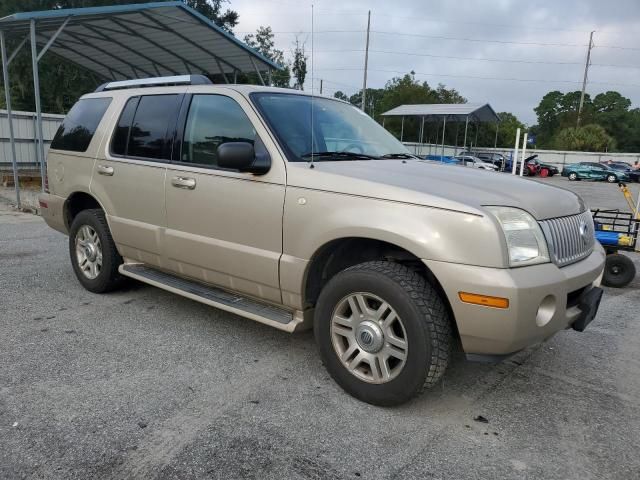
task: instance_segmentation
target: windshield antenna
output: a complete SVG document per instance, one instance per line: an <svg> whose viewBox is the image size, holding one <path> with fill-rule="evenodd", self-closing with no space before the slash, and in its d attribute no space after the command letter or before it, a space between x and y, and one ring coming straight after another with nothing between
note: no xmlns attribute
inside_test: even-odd
<svg viewBox="0 0 640 480"><path fill-rule="evenodd" d="M314 72L314 6L312 2L311 7L311 76L311 142L311 151L310 168L313 169L314 167L314 102L314 79L315 81Z"/></svg>

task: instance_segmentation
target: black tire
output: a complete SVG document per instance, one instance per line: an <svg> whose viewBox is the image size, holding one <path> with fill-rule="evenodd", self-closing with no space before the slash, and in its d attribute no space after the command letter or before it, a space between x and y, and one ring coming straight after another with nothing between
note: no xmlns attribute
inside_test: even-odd
<svg viewBox="0 0 640 480"><path fill-rule="evenodd" d="M574 181L578 179L578 177L577 173L573 172L570 172L568 175L568 180L570 181Z"/></svg>
<svg viewBox="0 0 640 480"><path fill-rule="evenodd" d="M336 382L351 395L367 403L383 406L389 406L402 404L437 383L446 370L453 344L452 324L446 307L438 292L418 273L400 264L383 261L374 261L353 266L335 275L322 290L315 309L314 331L321 357L327 369ZM343 298L357 292L368 292L381 298L391 306L402 320L406 334L408 348L405 364L395 378L380 384L369 383L355 376L341 362L333 346L331 332L331 321L334 310Z"/></svg>
<svg viewBox="0 0 640 480"><path fill-rule="evenodd" d="M80 212L74 219L71 226L69 238L69 251L72 265L77 278L84 288L94 293L106 293L119 287L123 282L124 278L118 273L118 267L124 262L117 250L108 227L104 212L100 209L89 209ZM76 237L80 229L85 225L91 227L97 234L100 241L102 253L102 267L95 278L89 278L84 274L79 265L76 253Z"/></svg>
<svg viewBox="0 0 640 480"><path fill-rule="evenodd" d="M606 256L605 268L602 283L606 286L617 288L621 288L626 286L634 280L636 273L636 269L632 260L628 257L622 254L614 253Z"/></svg>
<svg viewBox="0 0 640 480"><path fill-rule="evenodd" d="M613 174L609 174L608 176L607 174L606 181L609 183L616 183L617 181L617 176Z"/></svg>

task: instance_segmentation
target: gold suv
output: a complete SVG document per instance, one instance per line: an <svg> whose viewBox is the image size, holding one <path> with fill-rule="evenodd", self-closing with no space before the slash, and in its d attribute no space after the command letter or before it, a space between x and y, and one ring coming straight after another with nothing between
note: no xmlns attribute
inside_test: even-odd
<svg viewBox="0 0 640 480"><path fill-rule="evenodd" d="M350 394L378 406L402 403L440 380L456 342L471 360L499 359L569 327L581 331L594 318L603 291L599 287L604 261L603 249L594 240L593 221L581 198L569 191L498 173L435 163L413 156L398 140L362 112L345 102L284 89L239 85L212 85L202 76L181 76L108 83L80 99L68 114L53 141L48 156L49 191L40 198L44 218L50 226L69 235L69 251L75 275L85 288L97 294L113 290L129 277L289 332L313 326L322 360L335 380Z"/></svg>

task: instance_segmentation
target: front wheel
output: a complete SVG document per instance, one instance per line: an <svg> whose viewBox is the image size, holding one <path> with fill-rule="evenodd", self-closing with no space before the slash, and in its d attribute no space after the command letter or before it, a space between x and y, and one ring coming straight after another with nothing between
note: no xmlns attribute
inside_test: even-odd
<svg viewBox="0 0 640 480"><path fill-rule="evenodd" d="M438 381L446 370L452 346L452 326L447 310L437 291L418 273L400 264L383 261L373 261L353 266L335 275L323 289L317 303L314 322L315 337L325 366L336 382L351 395L368 403L387 406L404 403Z"/></svg>
<svg viewBox="0 0 640 480"><path fill-rule="evenodd" d="M575 172L571 172L570 174L569 172L568 178L570 181L574 181L578 179L578 177L576 173Z"/></svg>
<svg viewBox="0 0 640 480"><path fill-rule="evenodd" d="M118 272L118 267L123 261L116 248L107 224L104 212L100 209L88 209L80 212L74 219L70 228L69 243L69 248L72 266L79 281L87 290L96 293L103 293L114 290L122 283L123 278Z"/></svg>
<svg viewBox="0 0 640 480"><path fill-rule="evenodd" d="M616 183L617 181L617 177L615 175L611 174L607 176L606 179L608 183Z"/></svg>

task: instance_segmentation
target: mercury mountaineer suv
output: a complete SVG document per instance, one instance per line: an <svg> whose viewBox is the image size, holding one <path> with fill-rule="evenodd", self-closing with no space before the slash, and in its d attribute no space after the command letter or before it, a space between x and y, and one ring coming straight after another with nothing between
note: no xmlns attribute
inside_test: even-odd
<svg viewBox="0 0 640 480"><path fill-rule="evenodd" d="M401 404L434 384L443 376L455 343L473 360L500 359L570 327L581 332L597 313L605 253L595 241L592 217L581 198L566 190L523 179L421 160L361 110L344 102L285 89L242 85L213 85L203 76L181 76L107 83L80 99L68 113L48 152L48 192L39 197L43 215L50 227L69 235L69 254L78 281L91 292L104 293L118 288L126 276L288 332L313 327L322 361L339 386L355 397L376 405Z"/></svg>

